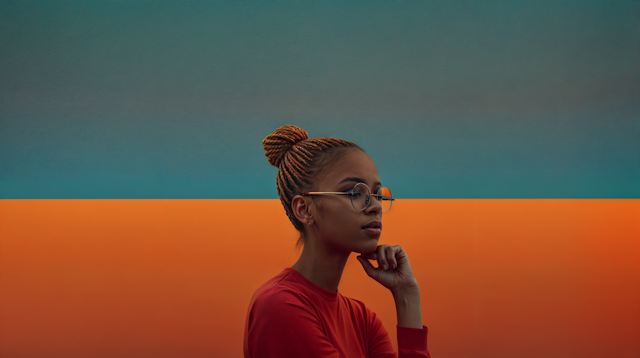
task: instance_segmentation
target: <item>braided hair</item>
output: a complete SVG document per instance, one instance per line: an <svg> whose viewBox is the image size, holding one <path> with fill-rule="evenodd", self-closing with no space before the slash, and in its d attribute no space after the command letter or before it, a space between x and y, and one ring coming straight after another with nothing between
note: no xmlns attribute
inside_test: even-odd
<svg viewBox="0 0 640 358"><path fill-rule="evenodd" d="M356 149L363 150L353 142L334 138L315 138L309 139L307 132L297 126L285 125L277 129L262 141L269 163L278 168L276 183L279 197L288 217L294 226L300 233L298 244L302 244L304 240L304 226L294 215L291 205L293 197L309 190L320 171L327 168L339 159L348 150Z"/></svg>

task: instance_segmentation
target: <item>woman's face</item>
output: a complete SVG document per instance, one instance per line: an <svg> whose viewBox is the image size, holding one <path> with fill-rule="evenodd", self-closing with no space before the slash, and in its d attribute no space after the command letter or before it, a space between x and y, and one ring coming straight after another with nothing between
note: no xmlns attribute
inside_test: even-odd
<svg viewBox="0 0 640 358"><path fill-rule="evenodd" d="M339 251L354 251L360 253L370 253L376 250L382 227L381 221L382 213L382 207L378 200L371 198L370 203L364 211L358 211L352 205L350 195L331 195L314 198L315 213L314 218L316 231L320 240L331 249ZM381 186L376 166L371 158L365 152L355 149L349 151L320 178L314 185L314 191L322 191L343 192L353 188L358 182L363 182L370 188L371 192L375 194ZM378 229L365 226L380 226Z"/></svg>

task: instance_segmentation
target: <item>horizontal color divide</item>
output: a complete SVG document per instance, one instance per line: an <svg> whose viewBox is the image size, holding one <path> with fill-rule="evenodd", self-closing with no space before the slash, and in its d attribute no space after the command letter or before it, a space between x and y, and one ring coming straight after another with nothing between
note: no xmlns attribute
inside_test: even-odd
<svg viewBox="0 0 640 358"><path fill-rule="evenodd" d="M0 200L9 199L212 199L278 199L275 181L276 169L270 170L257 170L249 175L212 175L204 178L162 177L151 175L132 176L109 173L99 173L75 176L51 176L46 173L39 173L27 178L4 178L0 170ZM537 174L534 178L526 173L496 177L496 175L415 175L399 171L383 176L383 184L391 189L394 197L405 199L640 199L640 175L576 175L569 177Z"/></svg>
<svg viewBox="0 0 640 358"><path fill-rule="evenodd" d="M296 234L278 200L0 200L0 356L13 357L205 357L242 357L242 336L247 305L254 289L297 261ZM640 349L640 200L566 200L412 200L398 200L383 220L384 228L380 243L401 245L407 252L421 291L423 319L429 330L429 348L434 357L639 357ZM390 292L366 276L353 255L348 262L339 289L342 294L361 300L381 317L395 345L395 310Z"/></svg>

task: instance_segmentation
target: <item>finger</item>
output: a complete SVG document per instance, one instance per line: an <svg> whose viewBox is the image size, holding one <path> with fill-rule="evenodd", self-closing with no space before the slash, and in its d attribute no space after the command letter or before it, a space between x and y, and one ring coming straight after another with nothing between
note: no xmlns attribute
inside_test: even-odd
<svg viewBox="0 0 640 358"><path fill-rule="evenodd" d="M398 261L398 265L402 265L410 263L407 255L403 248L399 245L395 245L396 251L395 256L397 263Z"/></svg>
<svg viewBox="0 0 640 358"><path fill-rule="evenodd" d="M390 246L386 248L387 256L387 258L389 262L389 267L393 269L397 268L398 264L396 259L397 247L392 247Z"/></svg>
<svg viewBox="0 0 640 358"><path fill-rule="evenodd" d="M377 277L377 269L366 259L362 256L357 256L358 261L360 262L368 276L373 278Z"/></svg>
<svg viewBox="0 0 640 358"><path fill-rule="evenodd" d="M377 260L378 258L378 254L375 252L372 253L362 254L358 257L362 257L368 260Z"/></svg>
<svg viewBox="0 0 640 358"><path fill-rule="evenodd" d="M386 247L388 247L388 245L380 245L382 246L378 246L378 267L381 268L386 271L389 267L386 250Z"/></svg>

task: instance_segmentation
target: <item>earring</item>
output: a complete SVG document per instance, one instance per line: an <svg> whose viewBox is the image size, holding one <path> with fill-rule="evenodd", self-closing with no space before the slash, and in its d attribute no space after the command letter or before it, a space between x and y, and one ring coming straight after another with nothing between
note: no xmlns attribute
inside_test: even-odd
<svg viewBox="0 0 640 358"><path fill-rule="evenodd" d="M311 225L311 222L308 222L308 225Z"/></svg>

